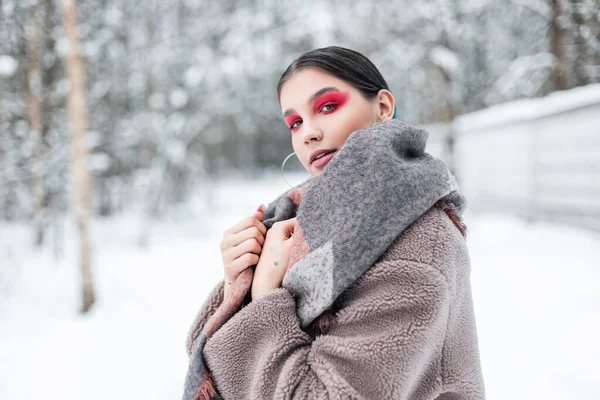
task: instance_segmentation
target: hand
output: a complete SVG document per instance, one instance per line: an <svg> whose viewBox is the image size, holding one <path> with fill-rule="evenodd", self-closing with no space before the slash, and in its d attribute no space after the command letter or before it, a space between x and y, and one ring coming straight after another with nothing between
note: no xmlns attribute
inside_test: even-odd
<svg viewBox="0 0 600 400"><path fill-rule="evenodd" d="M252 299L255 300L280 287L290 259L293 240L294 227L297 220L295 217L287 220L277 222L268 230L260 258L255 270L252 286Z"/></svg>
<svg viewBox="0 0 600 400"><path fill-rule="evenodd" d="M264 205L261 205L253 215L242 220L224 232L220 246L224 269L224 298L227 298L233 283L240 273L249 267L258 263L264 242L267 230L262 222L264 218Z"/></svg>

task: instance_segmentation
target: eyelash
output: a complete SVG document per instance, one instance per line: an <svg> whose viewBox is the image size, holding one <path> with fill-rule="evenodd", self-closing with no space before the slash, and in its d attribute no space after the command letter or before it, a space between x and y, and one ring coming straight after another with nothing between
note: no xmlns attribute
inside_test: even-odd
<svg viewBox="0 0 600 400"><path fill-rule="evenodd" d="M338 105L335 103L326 103L321 107L320 111L324 110L322 109L328 106L335 106L332 108L325 111L328 112L334 110ZM297 121L298 122L301 120L295 120L291 125L290 123L289 129L292 131L296 129L297 127L298 126L294 127L294 123L295 125Z"/></svg>

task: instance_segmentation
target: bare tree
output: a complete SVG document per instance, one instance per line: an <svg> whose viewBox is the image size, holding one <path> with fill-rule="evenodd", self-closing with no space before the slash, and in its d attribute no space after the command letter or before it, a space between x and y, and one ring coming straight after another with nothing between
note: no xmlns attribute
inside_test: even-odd
<svg viewBox="0 0 600 400"><path fill-rule="evenodd" d="M571 27L572 31L574 52L573 63L573 70L575 86L582 86L593 82L600 74L596 72L598 63L594 58L600 59L598 48L600 47L600 29L598 20L600 16L600 1L596 0L571 0Z"/></svg>
<svg viewBox="0 0 600 400"><path fill-rule="evenodd" d="M80 39L84 47L88 140L95 210L101 216L146 204L154 219L173 209L192 187L201 187L207 175L212 179L233 169L250 172L281 165L282 155L289 154L289 142L273 89L285 67L302 52L317 47L335 44L361 51L377 65L397 99L399 117L410 123L449 123L459 114L506 101L546 95L556 89L600 82L600 59L599 0L504 0L489 2L446 0L416 2L381 0L374 9L370 0L351 0L338 5L307 1L293 6L283 2L218 2L179 0L144 1L103 0L99 2L77 2ZM0 135L0 217L29 221L41 205L34 192L36 148L42 162L43 206L46 239L63 237L51 229L69 207L66 192L70 162L65 125L70 121L64 106L69 89L64 63L56 62L66 51L63 23L63 0L4 0L0 9L0 88L2 129ZM38 129L36 100L41 102L41 148L32 146ZM37 74L41 74L41 97L34 92ZM29 17L32 3L37 9L36 26ZM450 135L446 149L451 154L453 143ZM316 17L309 24L301 16ZM36 55L27 48L40 47ZM161 123L147 124L149 117ZM164 167L163 173L155 173L159 165Z"/></svg>
<svg viewBox="0 0 600 400"><path fill-rule="evenodd" d="M44 242L44 193L43 182L40 176L41 171L42 145L42 110L41 103L42 93L41 64L41 31L38 5L36 1L29 4L28 16L27 43L27 58L28 64L27 79L28 101L28 111L30 130L30 138L33 145L31 168L31 191L33 194L33 220L35 232L35 244L39 246Z"/></svg>
<svg viewBox="0 0 600 400"><path fill-rule="evenodd" d="M63 0L64 26L69 45L66 61L66 68L70 86L67 102L68 114L70 122L72 150L73 154L72 168L75 180L75 191L76 195L75 208L80 244L80 248L83 300L82 312L87 312L95 301L91 265L91 245L89 237L89 229L91 217L91 204L92 178L88 166L89 154L84 140L88 129L88 121L86 101L84 65L80 53L80 43L78 38L76 5L75 0Z"/></svg>
<svg viewBox="0 0 600 400"><path fill-rule="evenodd" d="M563 0L551 0L552 13L551 28L551 51L556 59L556 66L554 70L554 82L556 90L565 90L570 88L568 72L569 62L566 50L566 38L567 34L566 21L564 14Z"/></svg>

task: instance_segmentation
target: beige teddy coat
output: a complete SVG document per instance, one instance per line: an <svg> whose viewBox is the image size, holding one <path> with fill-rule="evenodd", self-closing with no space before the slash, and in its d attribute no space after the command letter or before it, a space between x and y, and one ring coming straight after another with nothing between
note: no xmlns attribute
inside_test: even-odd
<svg viewBox="0 0 600 400"><path fill-rule="evenodd" d="M206 363L212 373L217 389L225 400L262 399L427 399L461 400L485 398L470 280L470 260L465 239L445 212L433 207L402 232L384 254L351 286L336 299L334 311L335 322L324 334L313 337L301 329L294 297L286 288L280 288L244 306L207 341L204 350ZM208 296L191 327L187 341L188 354L205 323L223 301L223 284L222 280Z"/></svg>

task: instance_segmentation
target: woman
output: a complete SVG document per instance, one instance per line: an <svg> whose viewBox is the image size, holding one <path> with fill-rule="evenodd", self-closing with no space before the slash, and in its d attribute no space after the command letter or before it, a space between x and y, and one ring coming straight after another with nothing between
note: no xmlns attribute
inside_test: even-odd
<svg viewBox="0 0 600 400"><path fill-rule="evenodd" d="M261 206L253 216L244 219L225 231L221 245L225 277L212 291L193 324L186 344L191 359L184 398L263 399L484 399L484 389L470 287L470 261L464 237L465 229L455 207L437 198L460 200L451 176L438 167L444 163L424 153L425 133L395 120L395 101L382 75L366 57L352 50L329 46L303 54L284 71L277 88L282 114L290 133L295 154L313 178L273 202L266 211ZM243 278L252 279L242 307L233 307L230 299L240 296ZM354 268L363 261L365 268Z"/></svg>

